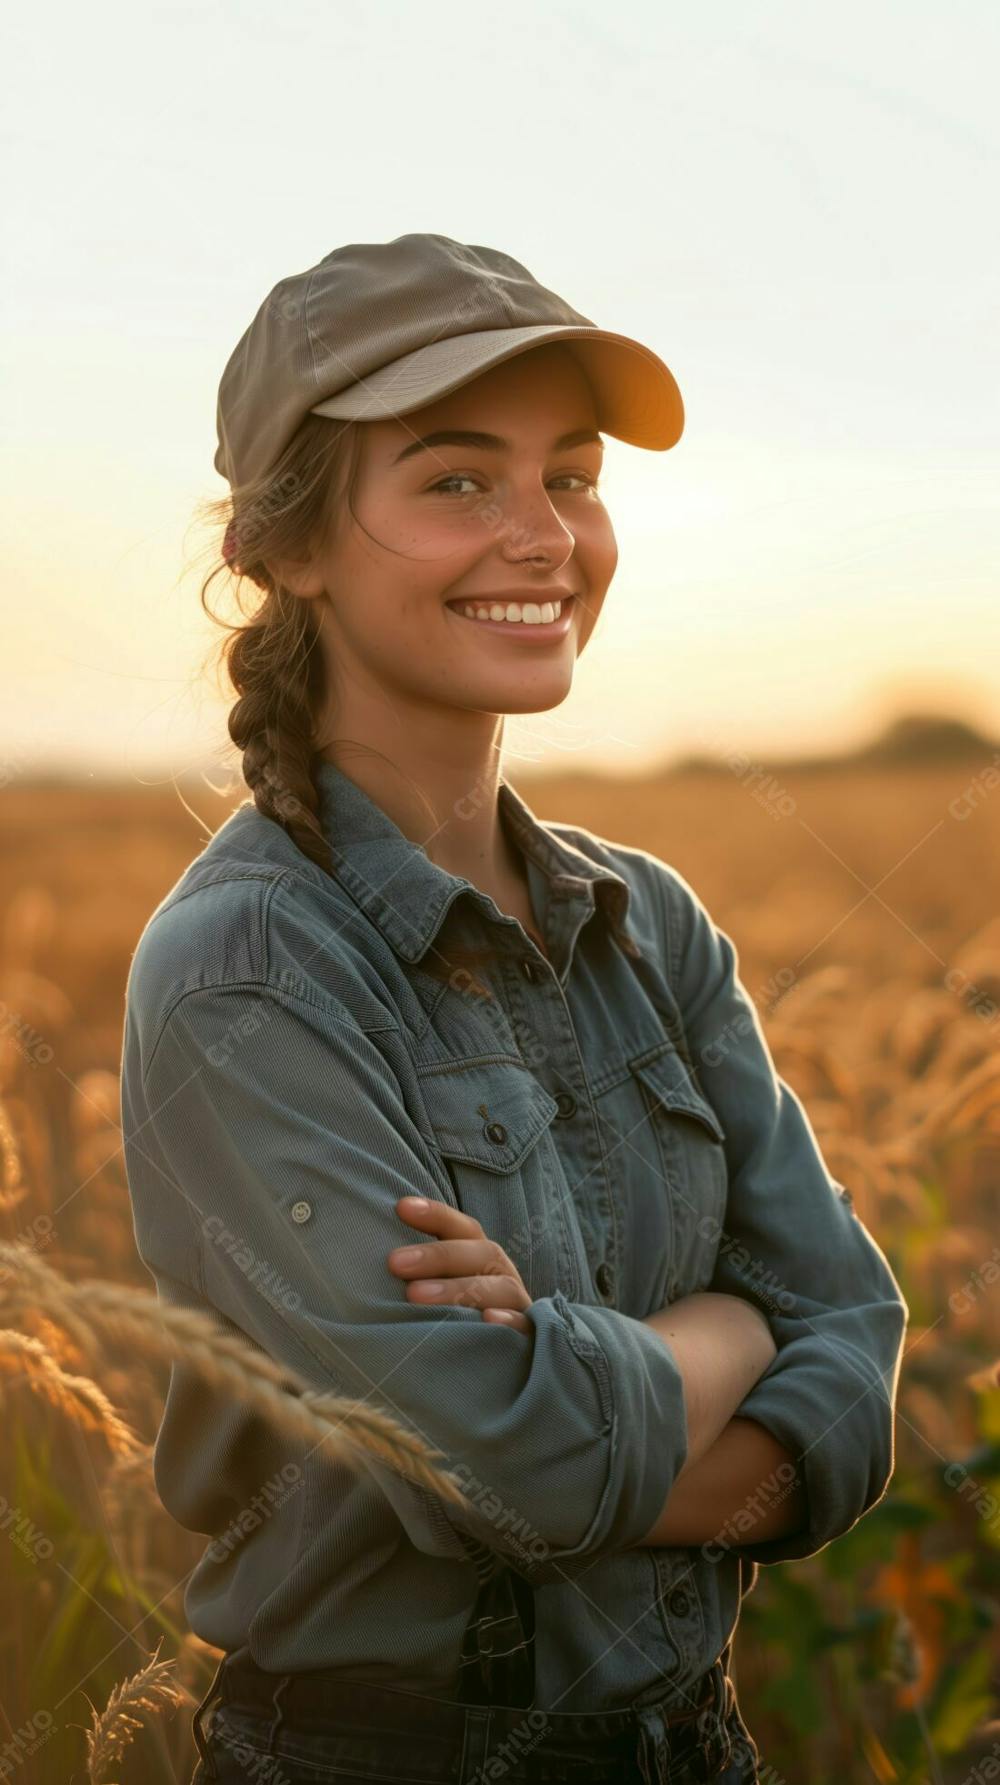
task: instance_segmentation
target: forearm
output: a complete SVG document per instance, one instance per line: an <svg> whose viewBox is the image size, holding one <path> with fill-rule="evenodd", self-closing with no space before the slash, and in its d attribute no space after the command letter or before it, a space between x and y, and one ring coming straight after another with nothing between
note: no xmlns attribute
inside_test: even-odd
<svg viewBox="0 0 1000 1785"><path fill-rule="evenodd" d="M768 1323L759 1310L746 1300L725 1294L699 1291L649 1315L644 1321L668 1347L682 1376L687 1424L687 1468L699 1460L718 1439L739 1406L777 1354Z"/></svg>
<svg viewBox="0 0 1000 1785"><path fill-rule="evenodd" d="M755 1420L734 1416L704 1455L683 1467L654 1526L644 1539L644 1545L693 1545L718 1539L734 1547L749 1542L756 1544L805 1529L809 1514L800 1473L790 1452Z"/></svg>

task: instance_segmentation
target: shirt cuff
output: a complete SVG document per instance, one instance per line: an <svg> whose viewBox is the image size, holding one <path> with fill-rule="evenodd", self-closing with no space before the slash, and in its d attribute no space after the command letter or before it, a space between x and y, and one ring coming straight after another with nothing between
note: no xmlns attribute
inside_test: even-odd
<svg viewBox="0 0 1000 1785"><path fill-rule="evenodd" d="M589 1304L571 1303L557 1290L550 1303L564 1324L567 1342L591 1371L600 1400L604 1428L608 1433L608 1484L588 1533L578 1549L555 1555L556 1560L613 1551L639 1546L660 1514L672 1486L687 1458L688 1430L682 1375L669 1346L645 1323L615 1310Z"/></svg>
<svg viewBox="0 0 1000 1785"><path fill-rule="evenodd" d="M778 1373L772 1363L771 1372L763 1376L736 1410L737 1417L755 1420L787 1449L796 1465L797 1479L803 1483L807 1507L805 1528L765 1542L742 1541L752 1532L753 1508L748 1506L743 1531L735 1519L717 1541L733 1545L748 1560L767 1564L810 1557L847 1531L882 1497L893 1468L892 1410L880 1381L858 1391L857 1401L844 1417L823 1421L821 1401L807 1365L801 1364L801 1380L796 1380L796 1369L787 1367Z"/></svg>

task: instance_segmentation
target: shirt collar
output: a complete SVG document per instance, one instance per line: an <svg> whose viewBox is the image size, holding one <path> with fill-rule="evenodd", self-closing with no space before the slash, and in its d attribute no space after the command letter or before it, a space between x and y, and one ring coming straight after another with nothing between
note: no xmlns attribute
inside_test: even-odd
<svg viewBox="0 0 1000 1785"><path fill-rule="evenodd" d="M396 951L410 963L419 959L433 942L451 905L465 892L494 921L501 916L493 899L464 877L454 875L427 858L425 847L408 839L385 811L337 765L323 758L314 768L321 824L331 851L335 874ZM497 795L501 819L520 848L539 867L552 898L581 899L598 910L615 934L622 937L631 892L624 876L602 867L543 824L502 775Z"/></svg>

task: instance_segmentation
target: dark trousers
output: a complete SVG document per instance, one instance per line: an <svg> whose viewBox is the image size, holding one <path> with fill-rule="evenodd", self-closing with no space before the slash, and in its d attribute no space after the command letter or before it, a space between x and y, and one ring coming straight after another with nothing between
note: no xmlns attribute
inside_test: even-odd
<svg viewBox="0 0 1000 1785"><path fill-rule="evenodd" d="M334 1669L282 1675L259 1670L244 1647L225 1656L192 1722L200 1759L190 1785L378 1785L487 1785L502 1778L504 1785L690 1785L711 1780L723 1785L756 1785L759 1753L740 1715L728 1669L729 1647L701 1680L681 1713L665 1710L665 1691L644 1692L628 1709L613 1712L563 1713L534 1709L534 1614L531 1587L501 1563L483 1580L463 1644L460 1698L455 1702L346 1679ZM217 1701L207 1730L204 1723L212 1701Z"/></svg>

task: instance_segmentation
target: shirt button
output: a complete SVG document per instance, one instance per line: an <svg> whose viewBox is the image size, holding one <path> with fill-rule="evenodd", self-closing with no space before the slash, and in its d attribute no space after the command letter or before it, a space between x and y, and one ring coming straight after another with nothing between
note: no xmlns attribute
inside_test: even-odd
<svg viewBox="0 0 1000 1785"><path fill-rule="evenodd" d="M484 1133L488 1139L496 1144L501 1145L507 1140L507 1131L499 1122L492 1122L484 1126Z"/></svg>
<svg viewBox="0 0 1000 1785"><path fill-rule="evenodd" d="M557 1119L567 1119L573 1116L577 1109L577 1101L571 1093L564 1091L556 1092L557 1112Z"/></svg>
<svg viewBox="0 0 1000 1785"><path fill-rule="evenodd" d="M614 1284L614 1275L612 1269L606 1261L602 1261L595 1274L595 1279L598 1290L604 1297L610 1297L612 1293Z"/></svg>
<svg viewBox="0 0 1000 1785"><path fill-rule="evenodd" d="M529 957L523 957L520 963L521 971L526 980L534 984L540 977L539 970L536 963Z"/></svg>
<svg viewBox="0 0 1000 1785"><path fill-rule="evenodd" d="M291 1212L292 1219L297 1223L302 1223L308 1220L312 1214L312 1206L307 1200L299 1200L292 1205Z"/></svg>
<svg viewBox="0 0 1000 1785"><path fill-rule="evenodd" d="M679 1618L685 1617L690 1609L691 1603L688 1593L682 1588L677 1588L670 1593L667 1603L670 1613Z"/></svg>

